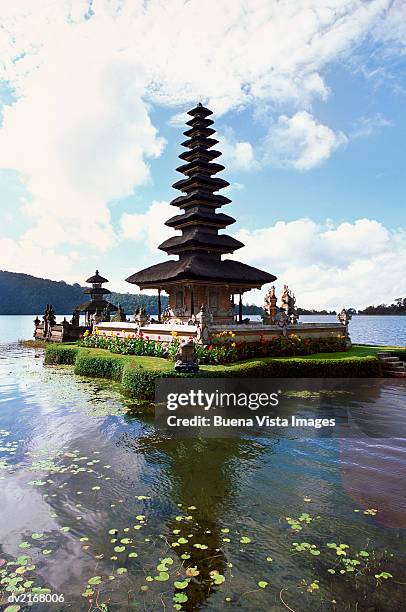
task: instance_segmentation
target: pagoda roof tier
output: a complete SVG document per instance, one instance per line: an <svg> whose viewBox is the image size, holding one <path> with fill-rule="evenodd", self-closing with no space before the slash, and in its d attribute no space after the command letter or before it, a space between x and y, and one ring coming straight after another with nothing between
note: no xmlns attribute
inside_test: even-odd
<svg viewBox="0 0 406 612"><path fill-rule="evenodd" d="M212 115L213 113L211 110L205 107L200 103L195 107L186 113L194 117L196 116L205 117Z"/></svg>
<svg viewBox="0 0 406 612"><path fill-rule="evenodd" d="M187 176L194 174L203 174L211 176L225 169L223 165L215 163L209 163L206 161L197 159L192 162L182 165L176 168L177 171Z"/></svg>
<svg viewBox="0 0 406 612"><path fill-rule="evenodd" d="M199 137L203 137L205 138L210 136L216 133L216 130L213 129L208 127L197 125L189 129L182 133L189 138Z"/></svg>
<svg viewBox="0 0 406 612"><path fill-rule="evenodd" d="M181 145L187 148L193 148L200 147L204 149L208 149L220 142L216 139L203 137L195 136L181 143Z"/></svg>
<svg viewBox="0 0 406 612"><path fill-rule="evenodd" d="M214 124L213 120L197 116L193 118L186 122L186 125L193 127L197 126L208 127Z"/></svg>
<svg viewBox="0 0 406 612"><path fill-rule="evenodd" d="M78 306L74 309L81 312L95 313L98 310L102 311L106 308L109 307L111 311L116 311L119 309L115 305L105 300L90 300Z"/></svg>
<svg viewBox="0 0 406 612"><path fill-rule="evenodd" d="M164 222L167 226L179 229L190 224L198 224L205 225L222 229L229 225L233 224L236 220L234 218L225 214L221 213L216 214L212 212L196 211L189 210L182 214L177 215Z"/></svg>
<svg viewBox="0 0 406 612"><path fill-rule="evenodd" d="M159 249L165 251L169 254L179 254L191 250L200 250L219 253L230 253L244 246L241 242L227 235L206 232L198 227L196 227L185 234L169 238L158 246Z"/></svg>
<svg viewBox="0 0 406 612"><path fill-rule="evenodd" d="M92 276L85 281L87 283L91 283L98 284L98 283L102 284L108 282L108 280L100 275L98 271L99 270L96 270L95 275Z"/></svg>
<svg viewBox="0 0 406 612"><path fill-rule="evenodd" d="M259 287L267 283L271 283L277 279L274 275L243 263L232 260L210 260L207 256L196 254L191 254L178 261L172 260L151 266L136 273L127 278L127 282L138 285L142 288L158 288L168 283L173 283L183 281L195 281L220 283L233 285L237 287L242 286L249 288Z"/></svg>
<svg viewBox="0 0 406 612"><path fill-rule="evenodd" d="M172 186L174 188L184 192L189 193L196 190L207 190L208 192L212 192L217 191L221 189L230 185L229 181L219 178L212 178L204 174L194 174L186 179L182 179L174 183Z"/></svg>
<svg viewBox="0 0 406 612"><path fill-rule="evenodd" d="M179 158L188 162L195 161L193 160L201 159L206 161L210 161L221 156L221 152L215 150L211 150L200 147L196 147L196 148L186 151L180 154Z"/></svg>
<svg viewBox="0 0 406 612"><path fill-rule="evenodd" d="M199 205L210 206L214 208L218 208L231 202L231 200L225 196L200 190L198 190L191 193L177 197L170 202L170 205L176 206L180 208L186 208Z"/></svg>
<svg viewBox="0 0 406 612"><path fill-rule="evenodd" d="M89 287L84 290L84 294L88 294L101 295L109 294L112 292L111 291L105 288L99 287Z"/></svg>

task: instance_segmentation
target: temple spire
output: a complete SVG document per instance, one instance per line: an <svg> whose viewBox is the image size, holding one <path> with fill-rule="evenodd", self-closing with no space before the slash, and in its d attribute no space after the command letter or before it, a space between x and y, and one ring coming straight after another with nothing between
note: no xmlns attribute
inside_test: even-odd
<svg viewBox="0 0 406 612"><path fill-rule="evenodd" d="M171 204L181 209L183 213L168 220L165 224L182 232L182 236L175 236L163 242L159 248L170 254L177 254L181 258L193 252L209 253L214 257L220 258L222 254L231 253L243 246L241 242L225 234L219 234L219 229L223 229L236 221L231 217L222 213L216 213L217 209L231 201L227 198L216 193L229 185L227 181L214 175L225 169L223 165L211 161L222 154L211 148L219 142L213 137L215 130L209 126L213 124L212 120L206 118L213 113L200 103L187 113L193 118L187 122L191 127L183 133L188 138L181 145L189 150L187 155L181 153L180 158L189 162L180 166L176 170L186 177L174 183L173 187L182 192L181 196L174 199Z"/></svg>

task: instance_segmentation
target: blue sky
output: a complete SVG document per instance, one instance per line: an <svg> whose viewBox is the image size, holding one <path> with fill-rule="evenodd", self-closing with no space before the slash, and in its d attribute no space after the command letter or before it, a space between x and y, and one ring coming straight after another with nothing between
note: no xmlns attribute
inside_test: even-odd
<svg viewBox="0 0 406 612"><path fill-rule="evenodd" d="M4 63L0 75L0 99L2 122L0 129L0 268L71 282L81 282L98 267L110 280L111 289L133 292L137 289L123 282L126 275L168 257L155 248L168 234L162 222L175 212L167 203L178 194L170 187L177 176L185 112L200 100L212 107L226 169L221 175L232 184L227 195L234 201L224 210L238 220L228 231L246 244L234 257L278 275L277 291L286 283L295 291L299 306L335 308L389 302L406 293L406 225L404 151L406 136L406 7L402 1L305 0L274 2L267 0L220 0L202 5L194 0L94 1L90 17L86 0L44 1L21 0L12 7L3 8L4 33L0 46ZM261 303L261 292L253 292L246 299ZM191 33L200 29L199 49ZM216 8L215 23L207 17Z"/></svg>

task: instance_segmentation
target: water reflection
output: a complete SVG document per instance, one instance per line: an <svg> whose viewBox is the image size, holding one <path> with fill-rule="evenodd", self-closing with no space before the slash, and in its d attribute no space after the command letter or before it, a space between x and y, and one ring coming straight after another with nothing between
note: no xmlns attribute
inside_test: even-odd
<svg viewBox="0 0 406 612"><path fill-rule="evenodd" d="M338 602L336 609L394 611L402 609L405 594L403 570L405 555L402 515L404 495L405 448L395 440L340 441L328 439L272 439L258 434L221 440L209 439L175 440L157 431L152 420L129 415L128 406L109 383L73 377L69 368L45 368L29 351L13 350L1 364L0 431L0 460L5 462L0 489L2 558L10 559L22 554L19 545L26 540L31 547L22 551L34 557L36 582L65 594L70 606L52 609L88 610L90 604L82 595L89 577L101 575L101 600L116 610L127 610L136 605L150 611L172 606L172 595L184 592L188 598L181 609L223 610L228 606L248 611L281 607L279 592L291 608L303 612L331 608L331 598ZM354 551L374 548L377 562L395 578L377 587L373 568L362 584L355 585L353 576L329 575L326 542L347 542ZM396 389L385 383L364 396L363 403L371 412L384 404L386 414L399 416L400 407ZM170 580L160 583L154 580L160 558L174 558ZM291 551L293 541L310 541L322 550L320 558ZM312 519L301 532L293 533L285 517L297 518L305 511ZM174 581L184 581L188 567L197 567L199 572L184 589L174 587ZM318 578L321 592L309 593L306 586ZM214 585L213 570L226 577L224 585ZM378 508L377 516L363 515L365 508ZM265 580L270 583L266 589L258 588L257 582ZM127 568L128 574L117 575L118 568ZM31 539L34 532L44 535L39 539ZM246 545L240 541L246 536L252 541ZM298 397L298 407L307 403Z"/></svg>
<svg viewBox="0 0 406 612"><path fill-rule="evenodd" d="M137 453L141 453L147 462L153 465L157 462L165 465L165 481L168 487L164 494L176 502L179 508L179 516L171 519L166 523L169 536L169 543L181 561L185 560L190 568L197 567L200 575L193 577L185 591L188 597L185 609L192 610L206 602L210 595L217 590L212 578L215 572L225 575L228 563L224 547L226 542L230 541L227 528L221 530L221 519L235 504L243 474L249 467L249 462L257 461L266 449L256 441L236 439L231 440L195 439L177 440L154 433L140 438L133 438L127 435L123 436L123 444ZM177 520L186 515L190 520Z"/></svg>

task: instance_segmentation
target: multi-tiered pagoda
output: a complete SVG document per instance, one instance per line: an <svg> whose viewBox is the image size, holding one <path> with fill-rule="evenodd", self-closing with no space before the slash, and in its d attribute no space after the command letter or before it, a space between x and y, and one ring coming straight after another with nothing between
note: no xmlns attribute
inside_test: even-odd
<svg viewBox="0 0 406 612"><path fill-rule="evenodd" d="M242 293L274 281L276 277L269 273L231 259L222 259L223 255L234 252L244 246L240 241L219 231L234 223L235 219L216 210L232 201L217 192L230 184L216 175L224 169L224 165L214 162L222 153L211 148L219 142L212 137L215 133L212 120L208 118L213 112L200 104L187 113L192 117L186 124L191 127L183 133L188 139L181 144L187 149L179 157L184 163L176 169L186 177L172 185L183 194L171 201L171 205L180 209L180 213L169 219L165 224L181 232L162 243L159 248L171 255L178 255L178 260L172 259L137 272L126 279L130 283L136 284L142 289L158 289L158 316L161 321L160 297L162 290L170 296L167 314L168 320L186 322L203 307L212 315L214 323L232 323L234 319L234 295L239 295L239 305L238 320L242 321Z"/></svg>
<svg viewBox="0 0 406 612"><path fill-rule="evenodd" d="M85 312L85 316L86 324L90 324L92 316L97 312L101 315L106 315L110 316L110 312L117 312L117 307L113 304L107 301L104 296L111 293L108 289L104 288L102 285L110 281L100 275L98 270L96 270L95 274L86 280L86 283L91 283L91 287L85 289L84 293L90 295L90 300L76 307L76 311L81 312Z"/></svg>

